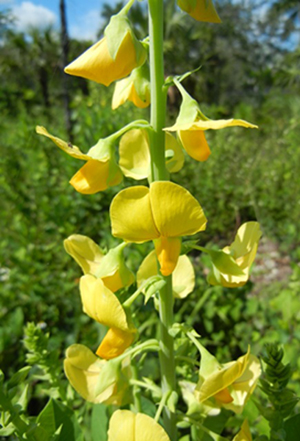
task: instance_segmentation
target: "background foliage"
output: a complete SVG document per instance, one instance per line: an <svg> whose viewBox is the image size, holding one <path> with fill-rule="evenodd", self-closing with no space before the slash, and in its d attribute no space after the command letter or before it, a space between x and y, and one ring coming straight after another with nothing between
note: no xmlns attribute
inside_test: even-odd
<svg viewBox="0 0 300 441"><path fill-rule="evenodd" d="M297 0L266 1L263 10L254 2L233 2L225 0L219 2L218 9L223 25L199 24L175 10L175 1L167 1L166 38L166 73L179 74L200 66L200 71L185 81L186 87L200 103L203 111L211 118L237 117L246 119L261 126L258 131L247 131L237 128L207 134L213 152L207 163L197 163L186 156L186 167L172 179L190 190L201 203L209 220L207 231L201 235L201 242L223 245L231 241L238 226L244 221L256 219L262 224L264 240L252 282L237 290L209 287L203 278L208 273L205 258L196 253L192 255L197 274L197 288L188 301L176 302L176 320L195 326L210 350L224 361L238 357L251 344L255 353L260 354L265 343L277 342L285 345L285 356L293 368L292 387L299 396L300 281L300 233L299 229L300 207L300 123L299 6ZM95 349L103 330L82 314L78 291L79 270L63 250L62 241L72 233L86 234L105 248L115 243L109 232L108 206L117 188L92 196L81 196L67 182L78 169L78 162L62 154L49 142L37 136L34 131L35 124L45 125L50 132L67 139L64 121L60 36L51 28L43 32L32 30L25 35L15 32L8 11L0 14L0 104L1 118L0 195L1 205L0 228L0 366L7 379L25 365L28 349L34 354L35 348L24 345L24 327L27 322L36 322L37 328L26 330L41 337L48 331L52 339L42 342L55 357L51 360L55 374L41 371L36 366L30 370L25 405L32 416L36 416L46 403L49 394L55 398L62 395L56 389L68 390L61 368L64 349L76 341ZM84 150L142 113L128 104L114 113L109 106L113 89L71 78L69 82L74 143ZM143 6L139 3L132 9L131 16L140 37L145 37L147 22ZM76 395L75 404L79 421L94 428L91 408ZM180 100L176 90L169 89L169 121L174 121ZM150 320L144 331L148 336L156 334L151 322L154 306L148 303L138 320ZM129 266L136 271L143 256L144 247L136 247L128 254ZM69 58L73 59L91 43L71 40ZM156 379L155 360L150 357L146 374ZM259 433L267 433L266 421L260 418L255 430ZM251 421L260 413L250 402L247 411ZM107 20L115 10L107 4L102 11L102 17ZM69 389L63 403L70 404L73 394ZM61 385L54 384L53 379L57 374ZM133 184L128 179L120 187ZM93 412L105 412L101 406ZM33 363L44 364L33 357Z"/></svg>

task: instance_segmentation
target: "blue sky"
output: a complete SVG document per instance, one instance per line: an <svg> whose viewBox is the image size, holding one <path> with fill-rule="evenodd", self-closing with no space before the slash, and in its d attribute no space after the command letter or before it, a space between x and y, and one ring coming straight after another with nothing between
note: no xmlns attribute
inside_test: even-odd
<svg viewBox="0 0 300 441"><path fill-rule="evenodd" d="M10 9L18 19L15 26L21 31L25 31L28 27L33 26L41 28L45 27L50 24L57 27L59 23L59 0L0 0L0 10L6 9ZM96 33L101 24L100 12L102 5L106 2L113 5L117 0L66 0L68 26L70 35L79 39L95 39Z"/></svg>

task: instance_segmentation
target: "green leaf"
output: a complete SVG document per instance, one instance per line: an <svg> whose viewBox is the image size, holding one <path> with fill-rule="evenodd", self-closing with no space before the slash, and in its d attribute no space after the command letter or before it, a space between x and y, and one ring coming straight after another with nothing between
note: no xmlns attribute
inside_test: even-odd
<svg viewBox="0 0 300 441"><path fill-rule="evenodd" d="M8 390L16 386L21 383L23 383L25 379L26 379L31 368L30 366L25 366L13 375L9 381L7 383L7 388Z"/></svg>
<svg viewBox="0 0 300 441"><path fill-rule="evenodd" d="M12 435L14 433L15 429L13 425L9 425L9 426L1 428L0 431L0 436L5 437Z"/></svg>
<svg viewBox="0 0 300 441"><path fill-rule="evenodd" d="M107 439L108 420L107 411L107 407L103 404L99 403L101 404L97 404L93 405L91 421L91 431L92 441L106 441Z"/></svg>
<svg viewBox="0 0 300 441"><path fill-rule="evenodd" d="M300 425L300 414L298 414L285 421L284 425L284 429L286 433L286 441L299 441Z"/></svg>
<svg viewBox="0 0 300 441"><path fill-rule="evenodd" d="M45 432L48 437L47 439L51 438L55 434L57 434L57 430L62 426L58 439L61 441L67 440L70 441L84 441L83 436L81 432L76 418L72 411L68 408L59 402L51 398L38 417L37 422ZM44 437L44 439L40 441L46 441Z"/></svg>

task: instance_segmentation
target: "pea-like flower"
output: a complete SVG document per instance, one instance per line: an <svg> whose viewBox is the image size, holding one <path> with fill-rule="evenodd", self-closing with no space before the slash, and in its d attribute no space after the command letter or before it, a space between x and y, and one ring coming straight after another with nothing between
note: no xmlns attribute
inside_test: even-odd
<svg viewBox="0 0 300 441"><path fill-rule="evenodd" d="M112 110L116 109L127 101L131 101L136 107L141 108L147 108L150 104L150 91L149 68L147 62L138 68L134 69L129 77L121 80L116 83L112 101Z"/></svg>
<svg viewBox="0 0 300 441"><path fill-rule="evenodd" d="M150 240L154 241L155 248L160 266L161 273L165 276L169 275L174 271L180 254L181 246L181 237L187 235L192 235L198 232L205 230L207 220L199 203L187 190L180 186L171 182L165 181L156 181L151 184L150 188L143 186L138 186L127 188L116 195L112 202L110 209L110 214L112 226L112 234L128 242L142 243Z"/></svg>
<svg viewBox="0 0 300 441"><path fill-rule="evenodd" d="M119 146L119 165L124 175L124 176L138 180L149 178L151 174L151 163L149 137L146 129L135 129L129 131L122 136ZM184 155L181 147L175 137L168 133L165 133L165 155L166 167L169 172L172 173L178 172L183 166L184 162Z"/></svg>
<svg viewBox="0 0 300 441"><path fill-rule="evenodd" d="M108 441L170 441L169 437L163 428L152 418L147 415L140 413L136 414L128 410L118 410L111 416L108 433Z"/></svg>
<svg viewBox="0 0 300 441"><path fill-rule="evenodd" d="M199 402L207 405L213 408L218 407L223 407L237 413L241 413L247 400L253 392L261 372L260 362L254 355L250 354L250 347L247 353L236 360L222 365L201 345L199 345L201 356L201 362L199 374L199 380L195 391L195 395Z"/></svg>
<svg viewBox="0 0 300 441"><path fill-rule="evenodd" d="M129 384L128 379L130 375L128 364L126 358L120 365L118 369L110 369L111 375L106 384L102 384L100 393L98 393L99 377L107 365L108 361L99 358L89 349L85 346L80 344L74 344L67 349L64 364L65 373L70 383L77 392L86 400L93 403L101 403L119 405L124 404L127 397Z"/></svg>
<svg viewBox="0 0 300 441"><path fill-rule="evenodd" d="M114 293L108 288L107 288L102 280L88 274L80 278L80 288L81 298L83 306L83 310L86 314L99 323L108 327L109 329L96 352L98 356L104 359L112 359L123 353L131 344L135 337L136 330L130 318Z"/></svg>
<svg viewBox="0 0 300 441"><path fill-rule="evenodd" d="M123 177L122 173L115 160L113 146L111 142L108 138L99 140L99 142L89 150L87 154L82 153L78 147L64 141L59 138L52 135L43 127L37 125L36 130L37 133L50 139L63 151L74 158L86 161L86 164L71 178L70 183L78 192L85 194L93 194L107 189L107 188L118 184L122 181Z"/></svg>
<svg viewBox="0 0 300 441"><path fill-rule="evenodd" d="M110 249L108 253L104 255L99 246L91 239L86 236L76 234L71 236L64 241L64 245L66 252L74 258L85 274L89 274L102 279L105 286L113 292L115 292L121 288L129 286L134 282L135 278L133 274L125 264L123 254L123 249L127 245L123 243L114 248Z"/></svg>
<svg viewBox="0 0 300 441"><path fill-rule="evenodd" d="M182 299L186 297L194 290L195 284L195 274L193 266L189 258L185 255L180 255L177 264L172 275L172 282L173 296L176 298ZM155 251L151 251L146 257L139 268L137 275L137 283L139 287L147 280L151 277L157 275L157 260L156 256Z"/></svg>
<svg viewBox="0 0 300 441"><path fill-rule="evenodd" d="M210 155L211 152L205 137L205 130L217 130L234 126L239 126L247 128L257 128L257 126L240 119L216 120L212 120L206 117L201 111L196 101L188 94L180 83L175 78L174 82L181 93L183 99L178 117L174 125L163 130L170 131L176 131L183 146L187 153L193 158L198 161L206 161Z"/></svg>
<svg viewBox="0 0 300 441"><path fill-rule="evenodd" d="M205 22L216 23L220 23L221 21L213 4L212 0L178 0L178 5L183 11L187 12L190 16L199 21Z"/></svg>
<svg viewBox="0 0 300 441"><path fill-rule="evenodd" d="M260 230L260 227L258 222L251 221L243 224L238 230L234 241L231 245L224 248L223 253L230 258L230 265L226 266L226 262L221 268L214 263L214 258L212 258L213 270L208 276L207 281L213 285L221 285L225 287L233 288L243 286L248 281L251 267L255 258L258 246L259 240L262 234ZM231 264L235 264L236 269L240 271L234 273L229 271Z"/></svg>

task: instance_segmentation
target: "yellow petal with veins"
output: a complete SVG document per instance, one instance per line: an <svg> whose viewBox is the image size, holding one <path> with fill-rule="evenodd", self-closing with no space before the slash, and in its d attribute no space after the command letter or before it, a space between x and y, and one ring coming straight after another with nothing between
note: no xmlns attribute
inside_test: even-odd
<svg viewBox="0 0 300 441"><path fill-rule="evenodd" d="M123 190L116 195L111 204L110 213L112 228L112 233L115 237L119 237L126 241L140 243L158 238L160 236L154 222L151 210L149 188L142 186L135 186Z"/></svg>
<svg viewBox="0 0 300 441"><path fill-rule="evenodd" d="M165 181L157 181L150 184L150 190L151 208L155 224L161 236L166 237L179 237L187 235L191 235L201 231L205 230L207 220L199 203L187 190L180 186L171 182Z"/></svg>
<svg viewBox="0 0 300 441"><path fill-rule="evenodd" d="M96 354L100 357L104 359L111 359L116 357L122 354L132 343L134 339L135 333L133 332L122 331L122 330L112 327L108 331L98 348Z"/></svg>
<svg viewBox="0 0 300 441"><path fill-rule="evenodd" d="M220 23L221 21L215 8L212 0L198 0L194 1L188 0L178 0L178 5L182 10L186 12L192 17L198 21L213 23Z"/></svg>

